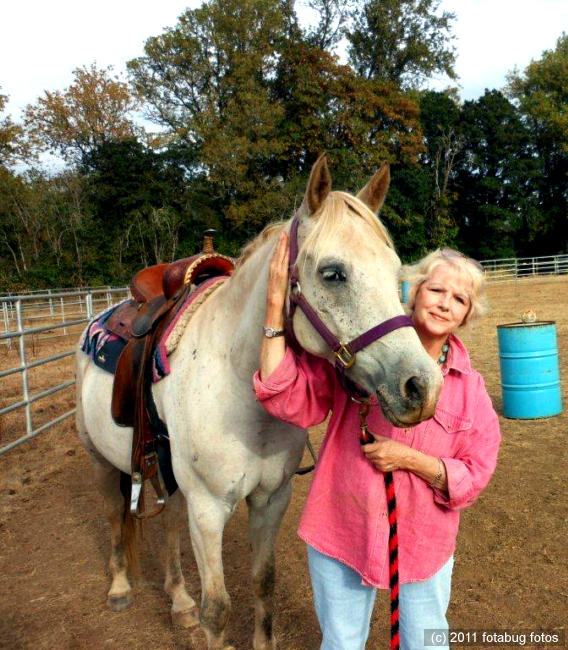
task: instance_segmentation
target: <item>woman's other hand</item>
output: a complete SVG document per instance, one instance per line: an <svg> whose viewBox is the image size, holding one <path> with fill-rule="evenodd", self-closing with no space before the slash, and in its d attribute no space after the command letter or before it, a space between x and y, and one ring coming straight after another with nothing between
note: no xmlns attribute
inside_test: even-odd
<svg viewBox="0 0 568 650"><path fill-rule="evenodd" d="M381 472L393 471L403 469L407 469L409 457L413 454L414 450L410 447L386 437L373 433L376 441L365 445L361 447L369 461Z"/></svg>
<svg viewBox="0 0 568 650"><path fill-rule="evenodd" d="M363 451L369 461L381 472L404 470L410 471L424 480L433 487L437 487L444 492L448 492L448 480L446 467L442 461L437 457L427 455L404 444L387 437L381 436L374 433L375 442L362 446Z"/></svg>

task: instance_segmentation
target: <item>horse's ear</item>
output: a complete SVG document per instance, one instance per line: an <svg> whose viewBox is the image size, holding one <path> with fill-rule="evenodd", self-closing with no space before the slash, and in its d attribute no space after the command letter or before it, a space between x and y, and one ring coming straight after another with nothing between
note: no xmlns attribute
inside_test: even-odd
<svg viewBox="0 0 568 650"><path fill-rule="evenodd" d="M320 155L314 164L311 171L304 199L308 209L308 214L312 215L319 209L331 190L332 182L331 176L327 164L327 156L325 153Z"/></svg>
<svg viewBox="0 0 568 650"><path fill-rule="evenodd" d="M390 172L388 163L384 163L378 171L373 176L357 196L365 204L377 215L383 204L387 194L390 182Z"/></svg>

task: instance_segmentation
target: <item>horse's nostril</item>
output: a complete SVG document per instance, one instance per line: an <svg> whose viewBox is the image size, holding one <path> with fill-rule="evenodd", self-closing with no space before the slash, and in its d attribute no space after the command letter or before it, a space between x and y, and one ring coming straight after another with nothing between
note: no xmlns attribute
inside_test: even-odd
<svg viewBox="0 0 568 650"><path fill-rule="evenodd" d="M404 394L409 401L414 402L423 402L426 389L424 381L418 376L414 376L409 378L406 382L404 386Z"/></svg>

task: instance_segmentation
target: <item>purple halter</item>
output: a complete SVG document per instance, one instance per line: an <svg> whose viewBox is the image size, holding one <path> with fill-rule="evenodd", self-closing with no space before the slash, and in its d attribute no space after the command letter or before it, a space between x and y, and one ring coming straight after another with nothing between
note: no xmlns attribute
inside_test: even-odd
<svg viewBox="0 0 568 650"><path fill-rule="evenodd" d="M405 315L396 316L379 324L347 343L342 343L327 327L309 303L301 291L296 264L299 249L297 236L299 225L297 213L293 219L290 232L289 284L290 288L289 296L290 307L286 323L287 333L291 343L297 347L300 347L293 331L293 318L297 306L301 309L311 324L333 351L335 358L335 369L342 387L351 395L361 397L366 392L346 377L345 372L356 362L356 353L378 339L395 330L404 327L414 327L412 319Z"/></svg>

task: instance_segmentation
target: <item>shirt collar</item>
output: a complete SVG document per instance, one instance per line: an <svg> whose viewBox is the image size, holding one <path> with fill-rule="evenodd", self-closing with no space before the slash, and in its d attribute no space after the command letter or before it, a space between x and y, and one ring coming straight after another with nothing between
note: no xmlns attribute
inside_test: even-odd
<svg viewBox="0 0 568 650"><path fill-rule="evenodd" d="M464 374L470 374L474 371L471 366L471 362L467 350L461 340L453 334L450 334L449 339L450 348L445 372L442 374L446 374L451 370L455 370Z"/></svg>

